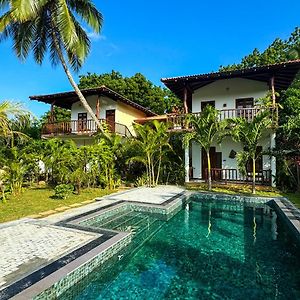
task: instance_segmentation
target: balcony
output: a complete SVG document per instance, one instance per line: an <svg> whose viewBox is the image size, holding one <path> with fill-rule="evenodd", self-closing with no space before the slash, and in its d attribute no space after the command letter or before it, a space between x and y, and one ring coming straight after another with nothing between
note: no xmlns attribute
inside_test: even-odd
<svg viewBox="0 0 300 300"><path fill-rule="evenodd" d="M219 120L221 120L240 117L245 119L250 122L258 113L263 111L265 109L257 107L252 108L247 108L231 109L219 110ZM188 115L200 116L201 112L196 113L186 114L167 114L167 122L169 125L169 131L187 131L192 130L192 126L187 126L187 122L186 120ZM270 108L271 112L271 115L273 119L273 125L277 125L278 109L276 108Z"/></svg>
<svg viewBox="0 0 300 300"><path fill-rule="evenodd" d="M42 130L42 136L53 136L76 135L91 135L95 134L98 130L95 120L72 120L65 122L57 122L47 123L43 125ZM132 137L132 134L126 125L122 124L116 122L112 123L107 122L105 119L99 119L100 123L109 128L110 132L118 134L125 137Z"/></svg>

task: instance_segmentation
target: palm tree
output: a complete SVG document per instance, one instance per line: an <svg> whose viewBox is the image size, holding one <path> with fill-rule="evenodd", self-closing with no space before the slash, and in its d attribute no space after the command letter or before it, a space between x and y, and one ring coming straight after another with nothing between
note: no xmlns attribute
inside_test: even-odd
<svg viewBox="0 0 300 300"><path fill-rule="evenodd" d="M193 141L201 145L205 151L207 156L208 172L208 188L210 191L212 187L211 178L211 170L210 149L214 141L216 141L225 128L226 124L223 120L221 121L219 117L219 112L212 106L208 105L203 110L200 115L188 115L187 120L188 126L192 126L193 130L192 132L189 132L184 135L183 142L185 147L189 147L190 141Z"/></svg>
<svg viewBox="0 0 300 300"><path fill-rule="evenodd" d="M137 133L137 138L133 142L133 147L137 147L141 151L139 155L132 157L128 160L129 162L136 161L143 163L146 167L146 172L149 186L154 186L158 184L160 173L162 159L166 149L171 149L169 142L169 136L167 132L168 125L155 121L144 125L136 124L135 126L135 130Z"/></svg>
<svg viewBox="0 0 300 300"><path fill-rule="evenodd" d="M22 125L28 121L29 114L22 106L21 104L8 101L4 101L0 103L0 138L7 140L11 140L11 141L13 147L13 140L15 135L22 139L28 138L27 136L17 129L21 129Z"/></svg>
<svg viewBox="0 0 300 300"><path fill-rule="evenodd" d="M103 20L102 15L96 8L91 0L26 0L22 1L0 0L0 10L6 11L0 18L0 40L6 39L11 37L13 41L13 48L18 58L25 60L32 50L35 61L41 65L46 54L49 49L51 64L56 65L60 62L70 82L83 106L95 122L100 130L103 131L101 124L95 115L73 78L69 66L76 72L80 69L90 50L90 40L86 32L82 27L76 16L80 17L95 33L99 33L101 29Z"/></svg>
<svg viewBox="0 0 300 300"><path fill-rule="evenodd" d="M252 193L255 194L256 174L256 159L262 154L257 152L259 140L260 140L265 130L272 125L272 119L269 111L266 110L259 113L250 121L244 118L229 119L228 122L230 129L226 134L229 135L233 138L233 140L242 144L244 150L238 153L237 157L238 163L238 167L242 174L246 174L246 165L249 158L252 162Z"/></svg>

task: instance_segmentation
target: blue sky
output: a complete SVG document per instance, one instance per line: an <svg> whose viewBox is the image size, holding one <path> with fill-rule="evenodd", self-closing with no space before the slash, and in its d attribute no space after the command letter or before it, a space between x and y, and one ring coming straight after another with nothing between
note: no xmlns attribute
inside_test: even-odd
<svg viewBox="0 0 300 300"><path fill-rule="evenodd" d="M265 49L276 37L287 38L296 26L300 26L300 0L292 0L284 2L279 0L267 1L258 0L246 1L239 1L161 0L144 1L140 0L95 0L94 2L104 16L104 24L101 36L91 36L92 42L92 51L85 64L79 74L90 72L102 73L109 72L113 69L120 71L123 75L130 76L137 72L141 72L156 84L160 84L160 78L164 77L194 74L217 70L219 66L239 62L242 57L250 52L256 47L261 50ZM0 56L1 66L0 79L1 85L0 100L8 99L23 102L26 108L30 109L37 117L49 109L48 105L28 100L28 95L45 94L71 90L68 80L60 67L53 69L46 59L42 66L36 65L31 58L24 62L20 62L15 56L11 49L11 41L0 44ZM78 74L74 74L74 75L78 82Z"/></svg>

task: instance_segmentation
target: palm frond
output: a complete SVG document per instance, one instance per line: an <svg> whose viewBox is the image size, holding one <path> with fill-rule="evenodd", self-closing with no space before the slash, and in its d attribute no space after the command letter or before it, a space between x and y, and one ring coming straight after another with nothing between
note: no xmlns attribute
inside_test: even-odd
<svg viewBox="0 0 300 300"><path fill-rule="evenodd" d="M72 10L73 10L77 13L76 14L80 16L84 22L85 22L92 28L95 33L99 33L102 27L103 22L103 18L102 14L101 14L90 0L67 0L68 4Z"/></svg>

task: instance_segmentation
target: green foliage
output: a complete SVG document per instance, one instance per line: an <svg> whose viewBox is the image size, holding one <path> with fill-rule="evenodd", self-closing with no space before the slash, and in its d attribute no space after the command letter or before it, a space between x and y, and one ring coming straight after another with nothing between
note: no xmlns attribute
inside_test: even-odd
<svg viewBox="0 0 300 300"><path fill-rule="evenodd" d="M23 142L28 139L27 135L23 133L23 129L26 128L31 121L29 112L25 110L21 104L8 101L4 101L0 103L0 144L8 145L6 144L14 145L15 141Z"/></svg>
<svg viewBox="0 0 300 300"><path fill-rule="evenodd" d="M120 72L113 71L110 73L105 73L100 75L88 73L87 75L81 75L79 86L82 89L97 87L104 85L133 101L145 107L150 109L154 112L160 114L171 111L174 106L181 106L182 102L169 90L155 85L140 73L137 73L131 77L123 77Z"/></svg>
<svg viewBox="0 0 300 300"><path fill-rule="evenodd" d="M138 187L147 186L148 182L149 181L147 176L145 172L143 175L137 178L135 182L135 186Z"/></svg>
<svg viewBox="0 0 300 300"><path fill-rule="evenodd" d="M52 121L57 122L63 122L70 121L71 119L71 111L67 109L62 108L55 106L54 107L53 112L54 120ZM42 115L40 119L40 122L43 126L43 124L48 123L51 118L51 112L50 110L43 115Z"/></svg>
<svg viewBox="0 0 300 300"><path fill-rule="evenodd" d="M132 141L132 146L139 149L139 153L135 156L128 159L128 163L137 162L143 164L146 168L146 173L148 181L147 185L152 187L157 185L160 180L163 162L163 158L167 152L172 150L169 141L169 135L167 131L168 127L167 124L155 120L155 121L145 124L146 125L135 124L135 129L137 133L137 138Z"/></svg>
<svg viewBox="0 0 300 300"><path fill-rule="evenodd" d="M55 191L54 197L58 199L66 199L73 193L74 189L73 185L71 184L58 184L54 189L54 193Z"/></svg>

